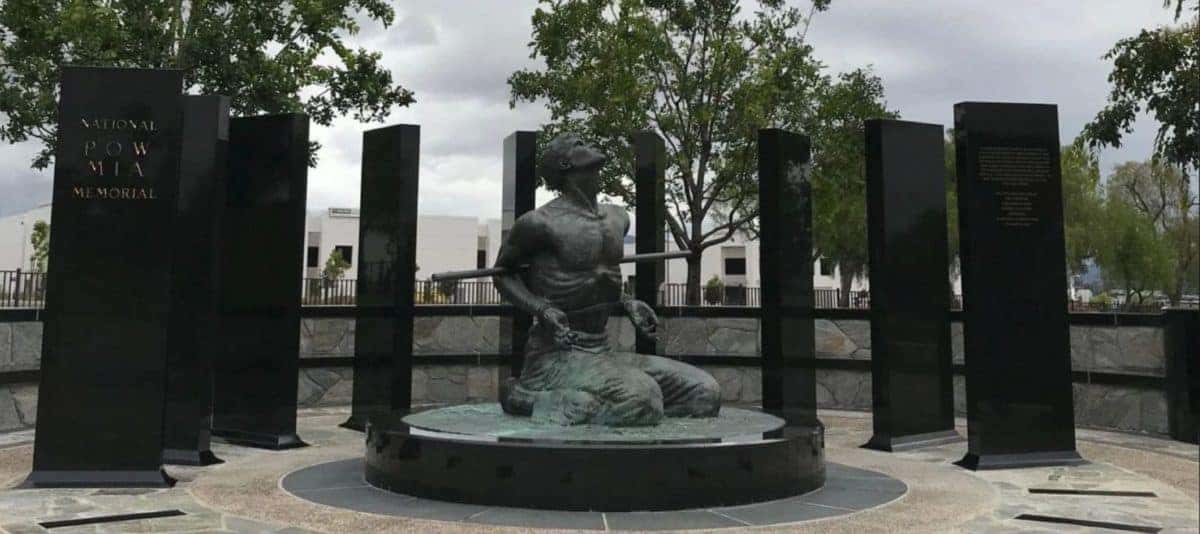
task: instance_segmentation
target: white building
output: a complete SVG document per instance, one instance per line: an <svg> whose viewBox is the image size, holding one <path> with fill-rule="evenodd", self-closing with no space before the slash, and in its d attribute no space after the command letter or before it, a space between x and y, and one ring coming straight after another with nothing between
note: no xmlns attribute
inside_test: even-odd
<svg viewBox="0 0 1200 534"><path fill-rule="evenodd" d="M433 273L493 266L501 241L501 224L499 219L482 220L467 216L423 215L418 217L417 279L428 279ZM358 255L359 210L355 208L330 208L324 211L310 213L306 219L304 274L305 278L319 278L322 269L331 254L336 252L349 259L350 267L343 276L351 281L357 277ZM739 234L729 241L705 250L701 263L701 284L716 276L727 286L761 287L758 243ZM29 258L33 253L28 237L37 220L50 221L50 205L46 204L28 211L0 218L0 270L29 269ZM832 263L818 259L813 263L814 287L818 289L840 289L840 273ZM687 277L686 259L666 261L666 282L672 284L685 284ZM866 279L855 279L851 289L858 291L870 289ZM633 236L626 236L625 254L633 254L635 249ZM627 279L634 274L634 264L622 264L622 271ZM665 250L677 250L673 240L668 236ZM961 291L960 281L956 278L953 284L956 294Z"/></svg>
<svg viewBox="0 0 1200 534"><path fill-rule="evenodd" d="M425 215L418 217L417 279L427 279L434 273L494 266L501 240L501 221L497 219L480 220L474 217L458 216ZM358 235L358 210L350 208L331 208L324 212L309 215L307 224L305 277L317 278L330 254L337 251L349 259L352 267L344 274L347 279L356 278ZM715 275L727 286L760 287L758 242L738 234L728 242L706 249L701 261L701 282L705 283ZM814 264L814 287L820 289L840 289L840 273L832 263L818 259ZM685 284L687 280L687 265L684 259L667 260L665 281L672 284ZM856 279L851 285L854 292L870 289L866 279ZM625 254L633 254L635 250L633 236L626 236ZM627 279L635 274L634 264L622 264L622 272ZM679 250L668 235L666 250Z"/></svg>
<svg viewBox="0 0 1200 534"><path fill-rule="evenodd" d="M50 204L44 204L30 210L0 218L0 271L13 270L30 270L30 258L33 254L33 248L30 242L30 235L36 222L41 221L50 222L51 209Z"/></svg>

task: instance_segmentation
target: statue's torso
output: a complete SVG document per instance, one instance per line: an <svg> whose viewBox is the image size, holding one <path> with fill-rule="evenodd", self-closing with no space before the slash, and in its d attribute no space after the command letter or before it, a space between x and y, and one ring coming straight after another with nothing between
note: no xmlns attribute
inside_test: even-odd
<svg viewBox="0 0 1200 534"><path fill-rule="evenodd" d="M601 204L598 217L559 199L537 209L546 224L542 225L544 234L539 241L543 246L533 256L525 276L525 283L532 292L548 300L555 306L567 312L618 301L621 294L622 281L619 263L623 255L624 236L628 226L628 219L624 211L615 206ZM598 326L602 331L607 312L602 316L586 322L595 324L572 324L573 328L585 331L594 331Z"/></svg>

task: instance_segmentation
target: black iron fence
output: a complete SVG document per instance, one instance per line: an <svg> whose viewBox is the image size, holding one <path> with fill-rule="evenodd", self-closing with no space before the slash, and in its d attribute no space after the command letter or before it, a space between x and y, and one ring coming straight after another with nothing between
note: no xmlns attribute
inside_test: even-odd
<svg viewBox="0 0 1200 534"><path fill-rule="evenodd" d="M14 271L0 271L0 308L40 308L44 306L45 292L45 274L40 272L29 272L18 269Z"/></svg>
<svg viewBox="0 0 1200 534"><path fill-rule="evenodd" d="M418 304L496 305L506 303L491 280L464 280L444 282L417 280L415 286L414 300ZM19 270L0 270L0 308L40 308L44 306L46 283L45 273ZM305 278L302 285L301 304L308 306L341 306L354 305L356 301L356 280L330 280L319 278ZM701 287L700 307L761 307L761 289L757 287L734 286ZM819 288L814 290L815 307L825 309L870 309L870 291L851 291L844 299L840 288ZM1071 312L1136 313L1159 313L1165 306L1161 303L1149 303L1137 304L1070 301L1068 308ZM660 289L658 306L687 306L686 284L667 283ZM952 295L951 310L962 309L961 295ZM632 295L633 288L627 283L624 292ZM1195 302L1187 302L1183 307L1195 307Z"/></svg>

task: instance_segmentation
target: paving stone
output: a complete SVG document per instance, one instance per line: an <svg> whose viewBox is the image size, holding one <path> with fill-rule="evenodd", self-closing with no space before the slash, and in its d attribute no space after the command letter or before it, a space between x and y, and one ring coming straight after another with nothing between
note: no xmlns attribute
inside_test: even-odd
<svg viewBox="0 0 1200 534"><path fill-rule="evenodd" d="M722 354L754 356L759 354L759 323L757 319L737 318L715 318L707 320L709 343L715 353Z"/></svg>
<svg viewBox="0 0 1200 534"><path fill-rule="evenodd" d="M0 385L0 431L8 431L23 428L24 424L9 386Z"/></svg>
<svg viewBox="0 0 1200 534"><path fill-rule="evenodd" d="M364 461L360 458L354 458L331 463L324 463L291 472L282 478L281 485L285 491L294 493L303 491L334 488L362 486L366 485L364 478Z"/></svg>
<svg viewBox="0 0 1200 534"><path fill-rule="evenodd" d="M1124 372L1160 376L1165 376L1165 363L1163 329L1158 327L1131 327L1117 328L1117 341L1121 351L1121 357L1119 361L1119 369Z"/></svg>
<svg viewBox="0 0 1200 534"><path fill-rule="evenodd" d="M822 319L814 321L816 339L815 340L817 358L843 358L848 356L858 349L856 344L838 328L834 322Z"/></svg>
<svg viewBox="0 0 1200 534"><path fill-rule="evenodd" d="M424 353L433 351L435 342L435 333L442 317L416 317L414 320L413 330L414 342L414 352L419 353Z"/></svg>
<svg viewBox="0 0 1200 534"><path fill-rule="evenodd" d="M666 344L666 354L677 355L707 354L711 352L711 348L709 344L707 326L703 318L672 318L659 327L665 330L663 338Z"/></svg>
<svg viewBox="0 0 1200 534"><path fill-rule="evenodd" d="M963 323L959 321L954 321L950 323L951 335L951 340L952 362L958 364L965 364L965 348L963 334Z"/></svg>
<svg viewBox="0 0 1200 534"><path fill-rule="evenodd" d="M820 369L816 371L817 389L817 406L823 408L864 410L871 408L871 378L869 373L841 370L826 370Z"/></svg>
<svg viewBox="0 0 1200 534"><path fill-rule="evenodd" d="M43 323L39 322L26 322L10 323L12 328L12 362L15 367L21 369L34 369L39 367L42 341Z"/></svg>
<svg viewBox="0 0 1200 534"><path fill-rule="evenodd" d="M494 400L498 399L498 368L494 366L481 367L473 366L467 369L466 387L468 399L475 400Z"/></svg>
<svg viewBox="0 0 1200 534"><path fill-rule="evenodd" d="M743 374L739 368L733 367L725 367L709 366L704 368L708 372L716 379L720 387L722 402L728 402L740 400L742 390Z"/></svg>
<svg viewBox="0 0 1200 534"><path fill-rule="evenodd" d="M229 531L241 534L265 534L278 532L282 526L254 520L231 516L225 516L223 519L225 529Z"/></svg>
<svg viewBox="0 0 1200 534"><path fill-rule="evenodd" d="M871 330L870 321L854 319L842 319L833 321L844 334L849 337L856 346L860 349L870 350L872 348L871 341Z"/></svg>
<svg viewBox="0 0 1200 534"><path fill-rule="evenodd" d="M297 403L302 406L310 405L319 399L324 392L323 388L318 384L308 377L307 373L300 373L298 378Z"/></svg>
<svg viewBox="0 0 1200 534"><path fill-rule="evenodd" d="M689 529L709 529L745 526L745 522L722 515L720 511L698 510L687 510L667 512L646 512L606 513L605 517L610 530L632 530L643 531Z"/></svg>
<svg viewBox="0 0 1200 534"><path fill-rule="evenodd" d="M12 338L13 336L11 323L4 322L0 322L0 369L5 369L14 367L14 363L12 349Z"/></svg>
<svg viewBox="0 0 1200 534"><path fill-rule="evenodd" d="M318 402L321 405L347 405L351 403L353 395L353 382L350 380L340 380L328 388L320 398Z"/></svg>
<svg viewBox="0 0 1200 534"><path fill-rule="evenodd" d="M766 525L804 521L846 514L847 510L839 509L802 502L797 498L793 498L740 507L722 508L718 512L725 516L742 521L750 525Z"/></svg>
<svg viewBox="0 0 1200 534"><path fill-rule="evenodd" d="M469 517L468 521L472 523L529 528L561 529L574 530L605 530L602 514L597 512L566 512L550 510L536 510L500 507L491 507Z"/></svg>

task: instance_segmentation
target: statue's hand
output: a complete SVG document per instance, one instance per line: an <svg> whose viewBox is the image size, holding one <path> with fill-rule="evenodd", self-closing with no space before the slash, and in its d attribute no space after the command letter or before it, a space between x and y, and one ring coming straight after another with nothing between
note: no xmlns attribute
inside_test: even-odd
<svg viewBox="0 0 1200 534"><path fill-rule="evenodd" d="M646 337L653 337L656 332L658 324L658 320L653 308L643 301L630 299L624 302L624 309L639 334Z"/></svg>
<svg viewBox="0 0 1200 534"><path fill-rule="evenodd" d="M552 329L556 343L559 347L568 348L575 344L575 332L570 329L567 316L561 309L551 306L542 309L539 315L539 320Z"/></svg>

